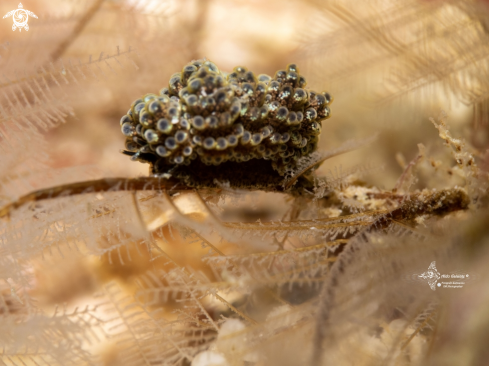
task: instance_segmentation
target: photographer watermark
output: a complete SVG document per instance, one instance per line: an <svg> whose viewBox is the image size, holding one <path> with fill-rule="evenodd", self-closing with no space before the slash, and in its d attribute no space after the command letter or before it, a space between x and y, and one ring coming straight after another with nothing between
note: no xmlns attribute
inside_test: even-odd
<svg viewBox="0 0 489 366"><path fill-rule="evenodd" d="M469 273L460 273L440 274L436 267L436 263L434 260L429 266L427 271L420 274L416 274L418 279L426 281L432 290L434 291L438 288L462 288L466 283L469 278Z"/></svg>
<svg viewBox="0 0 489 366"><path fill-rule="evenodd" d="M12 16L13 20L12 30L14 31L18 28L20 32L21 31L23 27L27 32L29 29L28 23L29 15L35 18L38 18L33 12L23 9L23 5L19 2L18 8L9 12L5 15L3 17L4 19L8 17Z"/></svg>

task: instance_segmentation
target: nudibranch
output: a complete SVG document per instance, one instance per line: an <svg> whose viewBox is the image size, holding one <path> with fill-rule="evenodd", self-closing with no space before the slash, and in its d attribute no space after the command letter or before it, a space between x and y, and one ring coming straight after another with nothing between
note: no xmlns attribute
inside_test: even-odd
<svg viewBox="0 0 489 366"><path fill-rule="evenodd" d="M328 92L319 93L306 89L306 81L295 64L289 64L286 69L277 71L273 77L263 74L257 76L245 67L239 65L229 74L220 71L216 65L208 60L196 60L186 65L181 72L173 74L168 85L157 94L148 94L134 101L127 113L120 119L121 131L126 137L124 154L131 156L132 160L150 164L150 173L157 175L170 175L190 187L214 187L221 182L228 182L235 187L269 188L280 184L286 174L294 169L298 160L316 150L322 126L321 121L330 117L331 96Z"/></svg>

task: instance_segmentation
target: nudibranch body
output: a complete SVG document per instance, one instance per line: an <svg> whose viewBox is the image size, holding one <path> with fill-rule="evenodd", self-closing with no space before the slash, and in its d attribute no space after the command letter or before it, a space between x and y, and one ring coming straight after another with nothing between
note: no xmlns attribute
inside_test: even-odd
<svg viewBox="0 0 489 366"><path fill-rule="evenodd" d="M257 76L242 66L235 67L231 74L222 73L215 64L207 60L196 60L186 65L181 72L174 74L170 79L168 88L163 88L158 95L148 94L133 102L128 112L120 120L122 133L127 137L125 154L130 155L132 160L149 163L153 174L170 174L189 186L203 187L216 186L216 181L229 182L234 186L251 187L267 187L279 184L287 172L294 169L298 159L316 150L321 127L321 121L330 117L329 105L333 98L327 93L318 93L305 89L306 81L295 64L289 64L286 69L277 71L274 77L262 74Z"/></svg>

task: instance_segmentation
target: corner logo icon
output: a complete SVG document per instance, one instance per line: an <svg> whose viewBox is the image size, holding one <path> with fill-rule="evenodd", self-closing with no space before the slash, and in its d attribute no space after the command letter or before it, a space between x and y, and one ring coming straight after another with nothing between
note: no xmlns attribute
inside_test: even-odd
<svg viewBox="0 0 489 366"><path fill-rule="evenodd" d="M436 289L437 282L441 277L440 273L437 271L436 267L436 263L434 260L430 265L427 271L417 276L427 281L430 287L434 292Z"/></svg>
<svg viewBox="0 0 489 366"><path fill-rule="evenodd" d="M29 15L33 16L34 18L38 18L35 14L27 10L23 9L23 5L19 2L18 8L9 12L5 15L3 17L4 19L8 17L13 16L13 21L12 30L14 31L18 28L20 32L23 27L27 32L29 28L29 27L27 23L28 21Z"/></svg>

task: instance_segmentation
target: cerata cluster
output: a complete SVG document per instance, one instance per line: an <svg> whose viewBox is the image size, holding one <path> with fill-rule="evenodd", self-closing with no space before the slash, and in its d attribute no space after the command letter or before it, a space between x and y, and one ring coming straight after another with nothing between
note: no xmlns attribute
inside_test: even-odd
<svg viewBox="0 0 489 366"><path fill-rule="evenodd" d="M330 117L329 105L333 99L327 92L319 93L305 89L306 81L295 64L289 64L286 69L277 71L273 78L265 74L257 75L240 65L228 74L221 72L214 63L207 60L196 60L186 65L181 72L174 74L170 79L168 87L161 90L159 94L148 94L133 102L128 112L120 120L122 133L126 136L125 153L135 160L151 164L152 174L179 173L184 178L192 166L198 169L203 166L230 166L239 167L238 163L257 162L257 170L267 166L280 176L293 169L299 158L312 152L317 148L318 138L322 128L321 121ZM186 184L193 185L195 179L186 179ZM245 164L247 169L253 169L253 164Z"/></svg>

